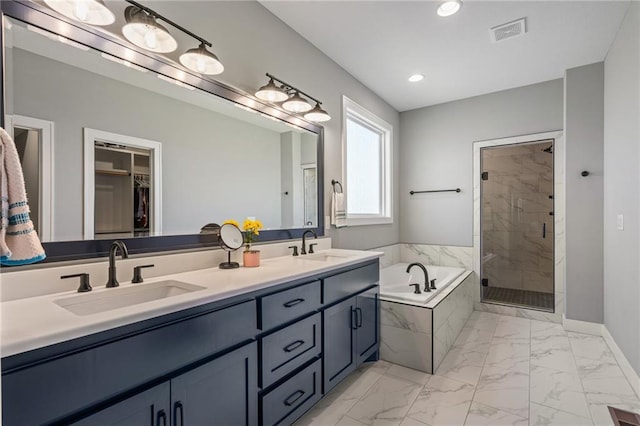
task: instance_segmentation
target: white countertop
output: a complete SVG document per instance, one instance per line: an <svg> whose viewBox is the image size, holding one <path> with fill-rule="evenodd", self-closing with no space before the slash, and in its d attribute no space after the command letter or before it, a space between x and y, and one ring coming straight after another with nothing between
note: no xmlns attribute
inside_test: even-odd
<svg viewBox="0 0 640 426"><path fill-rule="evenodd" d="M103 286L95 287L91 294L102 292L117 292L118 290L166 280L175 280L203 287L205 289L90 315L79 316L58 305L54 301L80 294L72 291L3 302L1 308L1 355L5 357L156 317L269 287L380 257L384 253L367 251L331 249L316 252L319 254L332 254L337 255L325 261L305 259L305 256L286 256L261 260L261 266L256 268L223 269L211 268L153 278L141 284L121 283L120 287L108 289Z"/></svg>

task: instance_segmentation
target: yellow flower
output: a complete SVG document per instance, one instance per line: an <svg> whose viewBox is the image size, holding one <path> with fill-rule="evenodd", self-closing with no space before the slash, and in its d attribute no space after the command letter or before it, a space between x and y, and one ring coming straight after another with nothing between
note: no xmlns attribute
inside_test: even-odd
<svg viewBox="0 0 640 426"><path fill-rule="evenodd" d="M223 222L223 224L230 224L234 225L239 228L239 224L236 220L232 219L228 219Z"/></svg>

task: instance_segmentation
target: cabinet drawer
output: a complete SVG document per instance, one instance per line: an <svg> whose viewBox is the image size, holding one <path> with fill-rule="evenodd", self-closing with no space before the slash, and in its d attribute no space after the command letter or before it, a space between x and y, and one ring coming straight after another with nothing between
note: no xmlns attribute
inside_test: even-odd
<svg viewBox="0 0 640 426"><path fill-rule="evenodd" d="M261 308L261 330L267 330L291 320L309 313L319 308L321 304L321 286L319 281L315 281L304 285L289 289L260 298Z"/></svg>
<svg viewBox="0 0 640 426"><path fill-rule="evenodd" d="M320 359L316 361L281 385L262 397L262 415L263 425L267 426L281 424L290 424L299 417L318 401L321 397L320 383L321 381L321 366Z"/></svg>
<svg viewBox="0 0 640 426"><path fill-rule="evenodd" d="M379 282L379 266L377 261L375 263L342 273L324 279L323 294L323 303L326 305L341 300L375 285Z"/></svg>
<svg viewBox="0 0 640 426"><path fill-rule="evenodd" d="M262 339L262 387L265 388L321 353L321 313L316 314L270 335L266 336Z"/></svg>
<svg viewBox="0 0 640 426"><path fill-rule="evenodd" d="M256 302L252 300L149 330L129 337L26 368L2 377L2 412L4 424L40 424L66 416L148 382L255 336L256 332ZM48 383L48 386L34 387L34 383Z"/></svg>

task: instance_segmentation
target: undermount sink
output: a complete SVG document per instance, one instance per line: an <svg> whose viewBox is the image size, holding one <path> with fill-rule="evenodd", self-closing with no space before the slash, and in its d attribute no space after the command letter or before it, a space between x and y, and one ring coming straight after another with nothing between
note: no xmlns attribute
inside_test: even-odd
<svg viewBox="0 0 640 426"><path fill-rule="evenodd" d="M350 257L348 256L339 254L329 253L316 253L318 254L301 255L300 259L303 260L325 261L339 260L344 259Z"/></svg>
<svg viewBox="0 0 640 426"><path fill-rule="evenodd" d="M77 315L82 316L90 315L148 302L167 298L204 289L206 288L174 280L167 280L153 283L134 285L130 287L110 289L95 293L77 295L60 299L54 301L57 305Z"/></svg>

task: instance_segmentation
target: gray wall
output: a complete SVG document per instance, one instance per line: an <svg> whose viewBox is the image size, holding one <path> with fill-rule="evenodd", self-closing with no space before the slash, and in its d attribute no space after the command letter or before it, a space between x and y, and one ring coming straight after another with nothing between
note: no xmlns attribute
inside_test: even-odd
<svg viewBox="0 0 640 426"><path fill-rule="evenodd" d="M568 319L603 323L603 188L604 64L601 62L567 70L565 74L565 123L564 127L566 154L566 283L565 314ZM588 177L581 177L582 170L590 173Z"/></svg>
<svg viewBox="0 0 640 426"><path fill-rule="evenodd" d="M640 104L640 4L633 1L605 61L604 98L604 167L606 171L604 182L604 319L606 327L638 374L640 374L640 280L640 130L639 126ZM624 230L616 230L616 217L619 213L624 215Z"/></svg>
<svg viewBox="0 0 640 426"><path fill-rule="evenodd" d="M563 124L563 83L560 79L401 113L402 148L400 162L400 173L401 227L400 238L402 242L410 243L473 246L473 154L472 147L474 141L485 140L561 129ZM463 190L460 194L453 193L409 195L409 190L448 189L458 187Z"/></svg>
<svg viewBox="0 0 640 426"><path fill-rule="evenodd" d="M247 1L165 1L154 3L154 9L211 41L215 52L225 65L225 71L218 79L252 93L266 82L265 72L269 72L320 99L332 117L331 121L324 124L325 136L324 214L328 216L331 191L330 179L342 179L341 116L341 98L344 94L394 126L394 159L398 159L399 135L399 113L257 2ZM370 248L397 243L399 235L398 208L399 204L397 196L393 204L395 222L390 225L349 227L330 231L335 246L345 248ZM394 167L394 182L397 189L397 167ZM332 29L338 37L341 29Z"/></svg>
<svg viewBox="0 0 640 426"><path fill-rule="evenodd" d="M268 227L279 228L281 220L280 192L280 134L148 91L91 73L18 49L12 49L15 69L13 85L15 95L12 113L49 120L55 123L54 157L55 161L55 241L82 239L83 191L83 127L163 142L163 232L169 234L197 233L204 224L234 218L241 222L246 216L256 216Z"/></svg>

